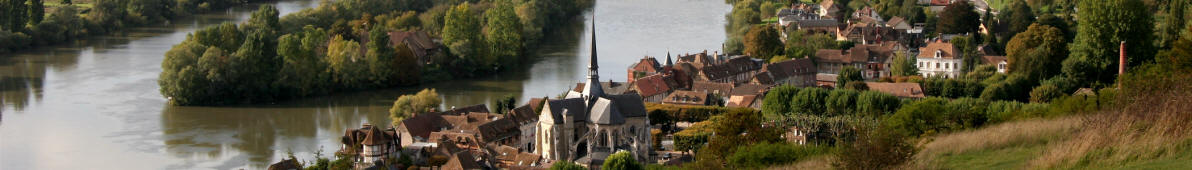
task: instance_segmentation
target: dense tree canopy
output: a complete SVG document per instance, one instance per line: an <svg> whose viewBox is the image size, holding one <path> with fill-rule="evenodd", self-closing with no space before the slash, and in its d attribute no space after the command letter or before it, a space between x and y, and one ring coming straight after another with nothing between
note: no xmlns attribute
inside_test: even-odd
<svg viewBox="0 0 1192 170"><path fill-rule="evenodd" d="M1017 35L1007 44L1007 68L1010 73L1027 75L1028 79L1037 80L1049 77L1060 73L1060 68L1055 66L1061 65L1063 60L1068 56L1067 51L1067 44L1060 30L1049 26L1035 24L1030 26L1028 30Z"/></svg>
<svg viewBox="0 0 1192 170"><path fill-rule="evenodd" d="M1136 66L1152 60L1156 50L1152 43L1153 31L1153 23L1150 11L1142 1L1134 0L1104 0L1102 1L1081 1L1079 8L1078 28L1076 38L1070 46L1071 54L1064 62L1063 71L1068 76L1094 82L1108 83L1112 82L1117 72L1118 65L1119 43L1126 42L1127 66Z"/></svg>
<svg viewBox="0 0 1192 170"><path fill-rule="evenodd" d="M770 26L755 26L744 36L744 46L745 48L744 53L753 57L767 60L771 57L782 54L783 49L783 45L780 39L781 35L778 30Z"/></svg>
<svg viewBox="0 0 1192 170"><path fill-rule="evenodd" d="M939 15L939 20L936 26L936 31L940 33L949 34L960 34L974 32L978 29L980 22L980 14L975 11L973 6L967 1L957 1L946 6L943 11Z"/></svg>
<svg viewBox="0 0 1192 170"><path fill-rule="evenodd" d="M890 71L891 75L896 76L910 76L919 75L919 69L917 66L917 57L913 56L909 56L904 52L896 52L893 57L894 57L891 62Z"/></svg>
<svg viewBox="0 0 1192 170"><path fill-rule="evenodd" d="M432 112L439 107L442 101L435 89L424 89L413 95L402 95L396 100L394 102L393 106L389 109L390 117L394 122L395 124L406 118L416 114Z"/></svg>
<svg viewBox="0 0 1192 170"><path fill-rule="evenodd" d="M642 170L645 168L634 158L633 154L627 151L619 151L615 153L608 156L605 161L601 167L602 170Z"/></svg>
<svg viewBox="0 0 1192 170"><path fill-rule="evenodd" d="M846 66L840 70L840 73L837 78L836 87L840 88L844 88L849 82L856 81L864 81L861 70L858 68Z"/></svg>

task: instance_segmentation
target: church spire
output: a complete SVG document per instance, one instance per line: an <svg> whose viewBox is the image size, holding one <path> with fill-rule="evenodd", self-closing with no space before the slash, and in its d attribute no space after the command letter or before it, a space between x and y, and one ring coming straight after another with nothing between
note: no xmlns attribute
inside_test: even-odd
<svg viewBox="0 0 1192 170"><path fill-rule="evenodd" d="M666 65L664 66L672 66L673 64L669 50L668 50L666 59L667 61L666 60Z"/></svg>
<svg viewBox="0 0 1192 170"><path fill-rule="evenodd" d="M588 68L587 82L585 84L586 87L583 89L583 93L589 101L595 101L594 99L604 96L603 90L600 84L598 75L596 39L595 20L595 12L593 11L591 31L592 31L591 36L590 61Z"/></svg>

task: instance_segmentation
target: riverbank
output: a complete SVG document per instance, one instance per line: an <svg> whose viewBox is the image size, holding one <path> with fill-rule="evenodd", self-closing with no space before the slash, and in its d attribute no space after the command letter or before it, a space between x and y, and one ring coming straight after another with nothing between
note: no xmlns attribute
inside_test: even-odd
<svg viewBox="0 0 1192 170"><path fill-rule="evenodd" d="M192 17L197 14L224 10L234 6L271 1L274 0L208 0L194 1L182 0L130 1L108 0L84 0L48 1L34 0L20 6L6 7L5 12L15 13L30 14L25 16L9 15L5 17L0 17L3 21L0 25L0 55L68 42L94 36L114 34L125 31L129 28L153 25L168 24L179 19Z"/></svg>
<svg viewBox="0 0 1192 170"><path fill-rule="evenodd" d="M176 105L216 105L261 103L341 92L416 85L420 83L440 81L486 75L516 67L525 59L525 47L536 47L544 32L555 28L557 24L570 20L591 6L591 1L556 0L544 3L538 1L530 2L421 2L417 1L379 2L355 0L324 3L317 7L279 18L276 9L264 7L253 13L249 20L238 25L229 23L202 29L166 53L159 81L162 95Z"/></svg>

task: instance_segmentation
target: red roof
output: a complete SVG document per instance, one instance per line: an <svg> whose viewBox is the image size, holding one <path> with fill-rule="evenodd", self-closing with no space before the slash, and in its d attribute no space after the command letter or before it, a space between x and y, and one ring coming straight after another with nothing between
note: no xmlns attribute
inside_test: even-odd
<svg viewBox="0 0 1192 170"><path fill-rule="evenodd" d="M666 76L662 75L652 75L644 77L635 80L634 87L638 94L644 97L657 95L665 93L670 91L671 89L667 80Z"/></svg>

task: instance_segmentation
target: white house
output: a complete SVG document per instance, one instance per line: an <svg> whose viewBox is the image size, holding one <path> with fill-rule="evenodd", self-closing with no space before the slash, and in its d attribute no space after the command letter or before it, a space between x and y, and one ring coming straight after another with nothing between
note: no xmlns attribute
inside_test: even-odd
<svg viewBox="0 0 1192 170"><path fill-rule="evenodd" d="M917 66L921 74L926 77L937 76L942 76L946 78L954 78L960 75L963 60L961 56L954 53L956 50L952 44L941 41L929 42L925 47L920 48L917 58L918 61Z"/></svg>

